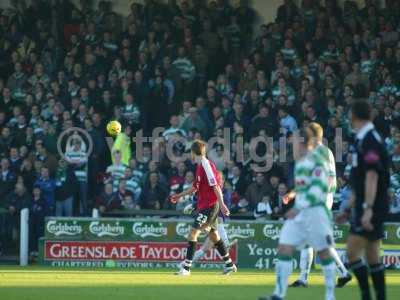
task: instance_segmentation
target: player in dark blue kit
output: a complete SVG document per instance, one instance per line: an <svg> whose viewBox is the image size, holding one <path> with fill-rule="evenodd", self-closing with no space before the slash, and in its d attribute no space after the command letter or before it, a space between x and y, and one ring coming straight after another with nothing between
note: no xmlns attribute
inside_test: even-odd
<svg viewBox="0 0 400 300"><path fill-rule="evenodd" d="M347 254L350 266L358 281L361 292L362 300L372 300L369 287L368 278L370 274L375 291L377 300L385 300L386 298L384 266L381 261L380 252L381 241L384 236L384 224L388 211L389 165L388 155L383 140L376 130L371 120L371 109L368 103L364 101L355 101L352 106L352 126L356 133L352 154L353 158L351 176L353 196L346 208L336 217L339 223L344 222L349 216L351 226L350 233L347 243ZM364 262L368 263L368 267Z"/></svg>

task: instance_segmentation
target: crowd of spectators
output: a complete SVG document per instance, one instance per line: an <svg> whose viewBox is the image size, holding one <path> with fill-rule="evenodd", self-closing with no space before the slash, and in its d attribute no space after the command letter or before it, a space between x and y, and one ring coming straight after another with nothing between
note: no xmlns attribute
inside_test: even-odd
<svg viewBox="0 0 400 300"><path fill-rule="evenodd" d="M221 138L210 149L209 155L224 176L224 196L233 212L278 217L287 209L281 198L292 186L291 132L311 121L322 123L329 146L335 150L340 139L340 151L335 153L337 161L338 187L335 197L335 208L349 193L349 146L352 136L349 119L349 105L355 98L365 98L372 104L375 124L385 141L392 159L391 196L391 213L400 213L400 1L393 0L379 1L367 0L361 8L353 1L344 1L344 7L339 6L337 0L302 0L299 6L293 0L286 0L278 9L275 22L255 27L257 12L242 0L234 7L227 0L205 1L146 0L143 5L132 3L126 17L113 12L112 1L101 1L94 7L91 1L81 0L77 6L68 0L31 0L29 5L23 0L9 2L14 6L0 12L0 154L1 158L0 205L4 213L2 231L9 237L16 238L17 219L20 208L29 207L36 226L36 235L40 235L43 217L50 215L65 216L90 215L90 208L97 207L102 214L117 210L148 209L157 210L170 209L181 210L191 201L190 197L175 206L167 200L170 195L190 186L194 179L193 166L190 160L170 161L167 154L168 142L179 139L172 149L174 156L184 157L194 139ZM136 142L131 142L132 157L124 162L120 151L110 152L105 127L109 120L119 120L123 125L123 132L132 139L140 129L148 137L157 126L166 128L155 143L145 143L139 156ZM84 155L88 146L80 138L72 138L62 157L58 151L57 140L60 134L71 127L85 128L93 142L93 150L88 158ZM272 143L253 143L268 137L274 138ZM236 149L242 145L243 155L229 149ZM251 153L265 158L257 161ZM222 138L228 133L230 142Z"/></svg>

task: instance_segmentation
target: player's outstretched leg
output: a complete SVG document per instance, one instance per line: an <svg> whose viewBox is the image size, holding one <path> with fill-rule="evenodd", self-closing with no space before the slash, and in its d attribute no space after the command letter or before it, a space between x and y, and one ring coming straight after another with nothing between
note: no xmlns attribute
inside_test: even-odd
<svg viewBox="0 0 400 300"><path fill-rule="evenodd" d="M221 239L227 248L229 248L230 244L230 242L223 223L221 222L222 223L218 223L217 227L218 233Z"/></svg>
<svg viewBox="0 0 400 300"><path fill-rule="evenodd" d="M187 249L186 258L181 264L180 266L180 270L175 275L186 276L190 275L190 269L192 265L193 261L194 254L196 249L197 242L197 238L200 232L200 230L193 228L189 234L188 239L188 245Z"/></svg>
<svg viewBox="0 0 400 300"><path fill-rule="evenodd" d="M300 274L299 279L290 285L290 287L307 287L308 285L308 279L310 272L312 264L313 258L313 249L308 246L301 250L300 257L300 261L299 265L300 269Z"/></svg>
<svg viewBox="0 0 400 300"><path fill-rule="evenodd" d="M193 259L193 263L195 261L197 261L202 258L203 258L206 252L214 247L214 245L211 240L207 237L203 244L201 248L195 252Z"/></svg>
<svg viewBox="0 0 400 300"><path fill-rule="evenodd" d="M345 266L339 256L336 249L333 247L330 248L330 253L332 257L335 261L338 273L338 278L337 282L336 287L341 288L345 286L350 280L351 282L352 277L350 273Z"/></svg>
<svg viewBox="0 0 400 300"><path fill-rule="evenodd" d="M237 271L237 267L236 266L233 262L227 249L227 248L216 230L212 229L211 230L209 234L209 238L215 243L215 247L223 259L225 263L225 265L223 273L225 275L229 275Z"/></svg>
<svg viewBox="0 0 400 300"><path fill-rule="evenodd" d="M214 243L211 241L209 237L207 237L207 238L200 249L196 251L193 258L193 262L198 260L204 257L205 253L214 247ZM218 232L224 244L227 249L227 252L229 252L229 249L239 241L236 239L231 242L230 242L223 224L218 224Z"/></svg>

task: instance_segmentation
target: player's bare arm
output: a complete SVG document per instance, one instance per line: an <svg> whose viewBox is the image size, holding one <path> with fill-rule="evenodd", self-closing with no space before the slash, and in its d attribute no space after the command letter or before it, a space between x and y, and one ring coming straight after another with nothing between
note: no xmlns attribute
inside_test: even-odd
<svg viewBox="0 0 400 300"><path fill-rule="evenodd" d="M293 201L296 196L296 192L293 190L289 192L283 196L282 200L285 205L286 205L292 201Z"/></svg>
<svg viewBox="0 0 400 300"><path fill-rule="evenodd" d="M213 187L213 189L217 197L221 212L225 215L228 216L230 215L230 212L228 208L225 204L223 200L223 195L221 189L219 185L217 185Z"/></svg>
<svg viewBox="0 0 400 300"><path fill-rule="evenodd" d="M376 196L378 180L379 178L377 171L371 170L366 173L365 184L365 189L364 212L361 221L362 225L367 231L371 231L373 230L373 226L371 222L373 216L373 212L372 208L373 208Z"/></svg>
<svg viewBox="0 0 400 300"><path fill-rule="evenodd" d="M171 203L176 204L182 198L188 195L190 195L197 191L196 190L193 186L183 191L182 192L171 196L170 199Z"/></svg>

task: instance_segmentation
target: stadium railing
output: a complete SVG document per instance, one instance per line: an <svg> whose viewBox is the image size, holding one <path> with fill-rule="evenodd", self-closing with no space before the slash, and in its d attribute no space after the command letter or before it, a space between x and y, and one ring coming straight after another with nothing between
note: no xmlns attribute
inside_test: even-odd
<svg viewBox="0 0 400 300"><path fill-rule="evenodd" d="M139 216L144 217L142 216L157 217L187 217L189 216L182 213L184 212L173 210L159 210L143 209L138 210L116 210L108 212L102 214L103 217L134 217ZM230 215L230 219L255 219L253 213L254 212L247 212L245 213L234 213Z"/></svg>
<svg viewBox="0 0 400 300"><path fill-rule="evenodd" d="M102 214L102 217L142 217L146 216L151 217L166 217L164 218L173 217L189 217L182 212L174 210L159 210L143 209L138 210L116 210L108 212ZM239 220L255 220L253 212L246 212L244 213L233 213L230 215L230 219ZM389 214L388 217L387 222L400 222L400 214ZM267 217L267 219L277 220L279 218L273 218Z"/></svg>

